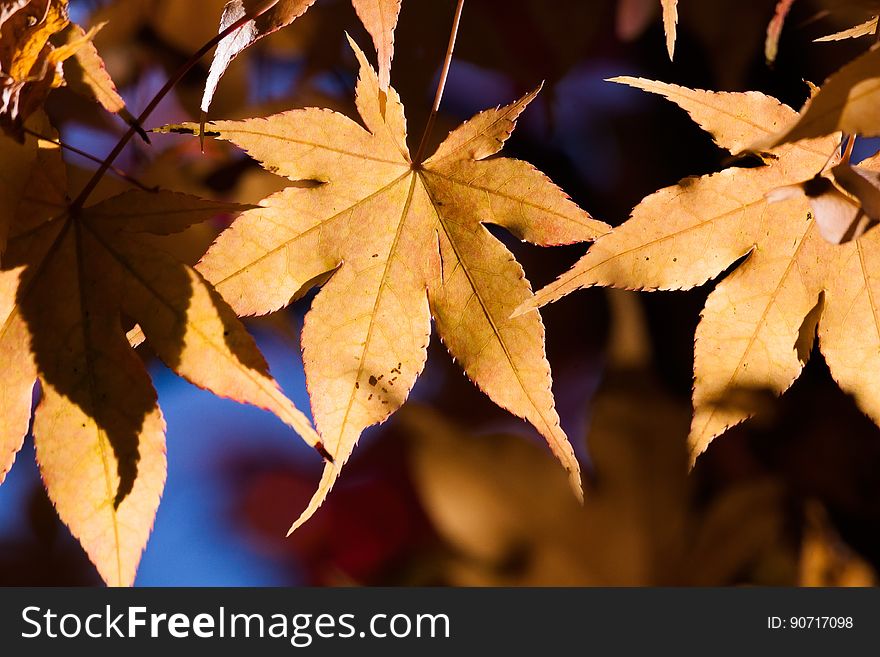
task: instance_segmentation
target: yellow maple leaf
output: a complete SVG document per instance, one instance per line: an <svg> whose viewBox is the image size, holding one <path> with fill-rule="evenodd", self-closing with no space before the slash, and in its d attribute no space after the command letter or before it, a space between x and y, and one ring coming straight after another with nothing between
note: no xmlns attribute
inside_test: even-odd
<svg viewBox="0 0 880 657"><path fill-rule="evenodd" d="M797 196L806 196L809 200L819 231L827 241L838 244L857 239L880 222L880 173L860 166L852 166L849 160L851 154L847 152L844 160L813 178L798 185L787 186L774 191L768 196L772 201Z"/></svg>
<svg viewBox="0 0 880 657"><path fill-rule="evenodd" d="M545 176L526 162L495 157L535 92L510 105L482 112L450 133L431 158L413 162L406 143L405 111L395 90L390 87L383 106L377 75L352 41L360 66L356 103L366 128L339 113L311 107L259 119L213 122L207 134L236 143L266 167L299 183L263 200L262 208L244 213L217 241L198 267L240 315L264 314L280 309L329 276L305 320L302 338L306 374L316 426L336 464L327 466L318 492L296 525L305 521L321 504L365 427L381 422L403 404L425 363L432 318L445 345L469 376L495 403L534 424L569 472L573 487L580 491L579 467L555 411L541 319L536 315L510 320L512 310L531 295L529 283L512 255L482 224L501 225L520 238L545 246L593 239L608 229L579 208ZM199 126L191 124L164 129L197 135Z"/></svg>
<svg viewBox="0 0 880 657"><path fill-rule="evenodd" d="M878 27L878 16L874 16L866 21L850 28L821 37L814 40L816 42L825 42L840 41L848 39L854 39L876 34Z"/></svg>
<svg viewBox="0 0 880 657"><path fill-rule="evenodd" d="M244 208L170 192L130 191L80 210L67 197L65 167L56 144L28 137L23 146L0 137L0 152L31 150L34 163L15 214L0 274L0 357L4 379L0 395L0 482L4 478L28 430L34 382L40 380L41 400L35 411L33 429L37 459L48 492L62 520L69 526L109 585L131 585L151 527L165 479L164 423L148 373L126 339L124 320L138 321L154 351L170 368L193 383L216 394L271 410L314 446L318 439L308 420L284 396L268 372L268 366L236 315L198 272L167 255L152 236L173 234L222 212L235 213Z"/></svg>
<svg viewBox="0 0 880 657"><path fill-rule="evenodd" d="M804 196L770 204L765 196L774 190L809 179L824 169L839 146L839 135L784 145L771 151L766 165L755 168L730 168L713 175L688 179L645 198L625 223L597 241L573 269L542 290L518 312L544 304L580 288L598 285L647 290L691 289L720 274L739 259L748 256L709 296L695 337L694 410L690 439L694 457L704 450L713 438L754 413L747 394L743 404L724 403L741 390L767 390L780 395L796 380L809 354L818 323L819 346L835 379L876 423L880 424L880 233L873 229L856 240L838 246L823 239ZM662 95L683 108L726 149L737 153L744 145L768 138L793 121L795 111L760 93L712 93L640 79L621 78L616 81ZM880 157L861 163L868 170L880 170Z"/></svg>
<svg viewBox="0 0 880 657"><path fill-rule="evenodd" d="M880 136L880 114L877 109L880 98L880 45L875 45L867 52L847 64L828 78L819 90L805 105L798 116L787 125L784 130L755 142L754 149L761 149L804 139L815 138L841 131L847 134L873 137Z"/></svg>
<svg viewBox="0 0 880 657"><path fill-rule="evenodd" d="M795 0L779 0L773 18L768 26L765 44L765 53L768 63L774 62L778 53L780 36L787 17L791 10ZM847 29L814 39L814 42L828 42L859 38L876 33L878 17L875 15L864 22ZM824 13L830 13L834 10L846 10L867 11L875 14L880 5L876 0L836 0Z"/></svg>
<svg viewBox="0 0 880 657"><path fill-rule="evenodd" d="M245 17L255 17L220 42L212 61L201 105L202 112L207 113L220 80L233 59L258 40L292 23L309 9L317 0L230 0L224 8L220 23L220 33ZM394 33L403 0L351 0L358 16L372 38L378 54L380 89L387 90L390 83L390 71L394 50Z"/></svg>
<svg viewBox="0 0 880 657"><path fill-rule="evenodd" d="M677 36L678 12L678 0L661 0L664 28L666 36L666 41L667 49L670 60L674 59L674 54Z"/></svg>

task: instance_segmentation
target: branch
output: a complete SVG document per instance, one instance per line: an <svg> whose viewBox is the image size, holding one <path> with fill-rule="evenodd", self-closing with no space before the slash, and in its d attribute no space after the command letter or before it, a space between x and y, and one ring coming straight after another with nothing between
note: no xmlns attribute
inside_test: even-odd
<svg viewBox="0 0 880 657"><path fill-rule="evenodd" d="M68 150L97 164L104 164L100 158L58 139L47 136L25 127L24 131L34 137L41 140L57 145L63 149ZM108 170L121 178L145 191L155 192L159 188L155 186L150 187L118 168L111 166Z"/></svg>

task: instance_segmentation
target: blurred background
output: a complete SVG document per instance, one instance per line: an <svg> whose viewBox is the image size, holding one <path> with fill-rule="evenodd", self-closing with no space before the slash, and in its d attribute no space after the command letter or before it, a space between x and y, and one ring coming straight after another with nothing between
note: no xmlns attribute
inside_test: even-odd
<svg viewBox="0 0 880 657"><path fill-rule="evenodd" d="M144 349L168 424L169 479L137 581L138 585L874 585L880 557L880 432L834 384L818 350L794 388L781 399L761 399L763 413L715 441L689 475L685 443L690 416L693 334L710 285L693 292L640 294L590 289L543 309L558 409L582 460L588 484L586 505L576 506L562 472L531 428L496 408L466 380L437 339L409 404L386 424L368 431L324 509L289 540L283 537L319 481L321 462L282 423L268 414L205 394L170 373ZM714 90L761 90L799 108L809 92L804 80L818 82L868 45L866 40L816 45L813 39L863 21L868 16L829 0L799 0L787 22L775 66L764 61L763 39L776 0L682 0L676 62L667 61L658 0L468 0L435 139L482 108L509 102L545 81L544 91L526 113L504 153L535 163L595 217L617 226L643 197L686 176L713 172L731 162L680 110L660 99L602 80L628 74ZM319 0L303 18L249 49L231 65L214 100L211 118L245 118L305 106L329 107L354 117L355 61L343 37L346 30L365 48L370 43L348 0ZM172 72L215 33L224 0L70 0L73 19L86 26L109 20L95 41L130 110L137 115ZM40 483L29 439L0 492L0 585L98 585L100 579L52 509ZM134 140L116 165L145 182L214 198L256 202L287 185L226 144L207 141L204 156L194 138L156 135L151 146ZM412 140L419 137L430 107L455 5L454 0L404 0L391 79L405 101ZM248 323L283 387L299 407L309 408L297 337L311 296L282 313ZM49 112L65 141L103 158L126 128L118 119L61 88L51 98ZM533 248L494 231L516 254L536 289L553 280L586 251L586 245L551 249ZM147 125L195 120L208 65L205 59L164 102ZM193 229L169 246L193 263L224 226L220 221ZM106 177L102 194L113 194L125 183ZM93 164L69 155L84 178ZM877 150L878 143L860 142L864 156Z"/></svg>

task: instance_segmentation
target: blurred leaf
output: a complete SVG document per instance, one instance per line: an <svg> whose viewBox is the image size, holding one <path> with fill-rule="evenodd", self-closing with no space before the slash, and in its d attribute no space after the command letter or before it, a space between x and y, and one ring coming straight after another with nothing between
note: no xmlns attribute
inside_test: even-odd
<svg viewBox="0 0 880 657"><path fill-rule="evenodd" d="M772 19L768 26L765 47L765 57L768 63L772 63L776 60L780 38L785 21L795 1L796 0L779 0Z"/></svg>
<svg viewBox="0 0 880 657"><path fill-rule="evenodd" d="M798 585L809 587L873 587L878 585L877 573L874 568L844 543L831 524L824 508L815 502L807 504L805 534L802 540Z"/></svg>
<svg viewBox="0 0 880 657"><path fill-rule="evenodd" d="M642 371L617 374L596 400L590 440L593 485L588 488L584 507L579 507L569 496L564 476L536 445L516 436L473 436L427 408L411 407L400 414L401 428L409 435L414 482L433 525L454 552L443 567L443 582L455 585L522 586L574 585L591 586L726 585L737 583L769 550L782 549L781 499L777 485L761 481L732 488L704 507L698 505L689 485L686 442L688 408L663 395ZM631 412L635 403L642 405L639 413Z"/></svg>

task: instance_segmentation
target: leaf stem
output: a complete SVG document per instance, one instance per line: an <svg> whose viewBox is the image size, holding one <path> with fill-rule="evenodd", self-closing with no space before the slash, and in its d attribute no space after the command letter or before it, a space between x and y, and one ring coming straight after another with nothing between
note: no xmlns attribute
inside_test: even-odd
<svg viewBox="0 0 880 657"><path fill-rule="evenodd" d="M26 127L23 130L28 134L36 138L56 145L63 149L68 150L97 164L103 164L103 160L98 157L80 149L59 139L47 136ZM121 178L143 190L152 192L157 191L158 187L150 187L115 166L111 166L108 170Z"/></svg>
<svg viewBox="0 0 880 657"><path fill-rule="evenodd" d="M464 0L458 0L445 58L441 71L440 77L433 105L414 161L417 165L421 163L436 120L450 70L464 4Z"/></svg>
<svg viewBox="0 0 880 657"><path fill-rule="evenodd" d="M175 72L136 119L136 123L129 127L109 155L102 161L101 165L74 201L70 209L75 212L82 208L103 177L111 168L114 162L118 158L134 135L138 133L138 127L142 125L163 99L198 62L213 48L228 36L236 31L262 13L253 12L245 15L222 31L206 43ZM270 3L260 9L265 11L272 7Z"/></svg>
<svg viewBox="0 0 880 657"><path fill-rule="evenodd" d="M855 134L848 136L846 145L845 150L841 158L841 162L849 163L850 159L851 159L854 147L856 136Z"/></svg>

